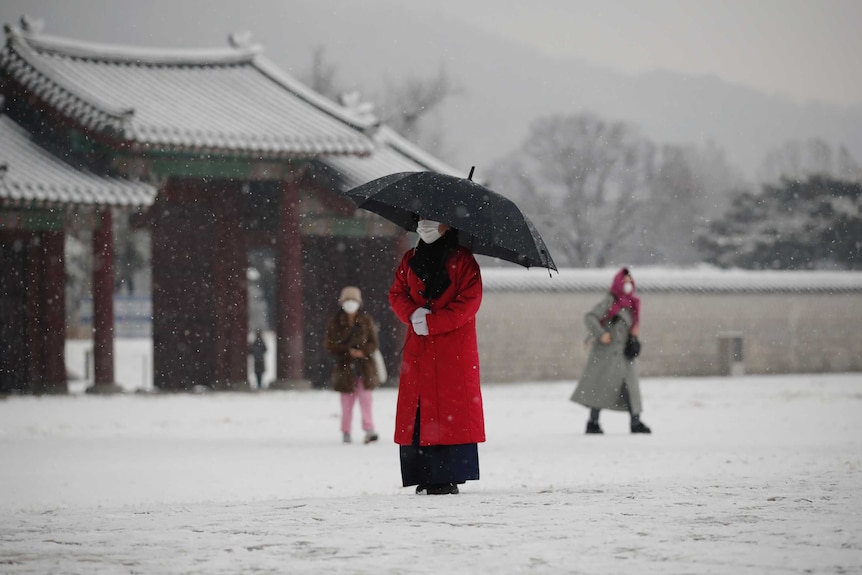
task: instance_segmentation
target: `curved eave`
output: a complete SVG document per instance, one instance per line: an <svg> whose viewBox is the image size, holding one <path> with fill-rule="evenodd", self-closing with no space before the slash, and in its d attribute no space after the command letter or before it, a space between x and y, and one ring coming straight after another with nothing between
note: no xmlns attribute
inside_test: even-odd
<svg viewBox="0 0 862 575"><path fill-rule="evenodd" d="M57 37L41 34L30 34L17 29L13 29L9 32L41 52L75 58L96 60L105 62L124 63L134 62L139 65L225 65L248 62L263 50L258 44L242 48L202 49L168 49L150 48L94 43Z"/></svg>
<svg viewBox="0 0 862 575"><path fill-rule="evenodd" d="M315 140L284 138L254 138L243 135L212 133L172 133L165 131L146 129L136 131L134 137L124 142L130 151L144 154L157 152L162 153L188 153L202 155L237 157L247 157L259 159L289 159L298 157L309 158L332 155L367 156L373 148L368 141L360 140L319 138Z"/></svg>
<svg viewBox="0 0 862 575"><path fill-rule="evenodd" d="M0 177L0 203L5 206L20 207L44 206L101 205L124 207L149 206L154 200L158 190L152 185L92 173L75 168L37 145L26 131L5 116L0 115L0 163L3 167Z"/></svg>

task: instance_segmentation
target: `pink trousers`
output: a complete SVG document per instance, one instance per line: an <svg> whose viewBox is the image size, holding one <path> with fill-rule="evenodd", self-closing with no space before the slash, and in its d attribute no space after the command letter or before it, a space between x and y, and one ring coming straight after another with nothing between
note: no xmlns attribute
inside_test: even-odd
<svg viewBox="0 0 862 575"><path fill-rule="evenodd" d="M372 391L365 388L364 383L361 377L356 377L355 390L353 393L341 393L341 404L342 408L341 429L343 433L350 433L352 426L353 412L355 401L359 399L362 421L362 427L364 431L370 431L375 429L374 426L372 412Z"/></svg>

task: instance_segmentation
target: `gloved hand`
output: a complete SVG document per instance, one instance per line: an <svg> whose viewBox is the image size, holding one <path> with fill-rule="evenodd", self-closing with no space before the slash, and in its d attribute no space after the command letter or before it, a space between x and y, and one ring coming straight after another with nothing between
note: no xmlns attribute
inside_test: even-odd
<svg viewBox="0 0 862 575"><path fill-rule="evenodd" d="M424 307L419 307L412 313L410 317L414 332L418 335L425 336L429 334L426 317L431 311Z"/></svg>

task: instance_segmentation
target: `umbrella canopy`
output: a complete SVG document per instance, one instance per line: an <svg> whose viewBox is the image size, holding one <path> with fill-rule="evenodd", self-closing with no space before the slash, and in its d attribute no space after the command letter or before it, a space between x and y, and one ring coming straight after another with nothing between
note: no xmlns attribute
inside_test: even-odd
<svg viewBox="0 0 862 575"><path fill-rule="evenodd" d="M359 207L377 214L409 231L416 231L417 216L447 224L459 230L460 243L475 253L495 257L527 267L535 266L557 269L540 235L532 223L511 200L471 180L428 171L396 173L376 179L345 192Z"/></svg>

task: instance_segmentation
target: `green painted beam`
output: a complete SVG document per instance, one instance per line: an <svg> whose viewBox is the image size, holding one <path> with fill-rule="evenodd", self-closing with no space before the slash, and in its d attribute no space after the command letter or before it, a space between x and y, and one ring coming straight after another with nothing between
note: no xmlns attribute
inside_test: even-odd
<svg viewBox="0 0 862 575"><path fill-rule="evenodd" d="M52 231L64 230L66 211L54 210L24 209L18 210L0 209L0 230Z"/></svg>

